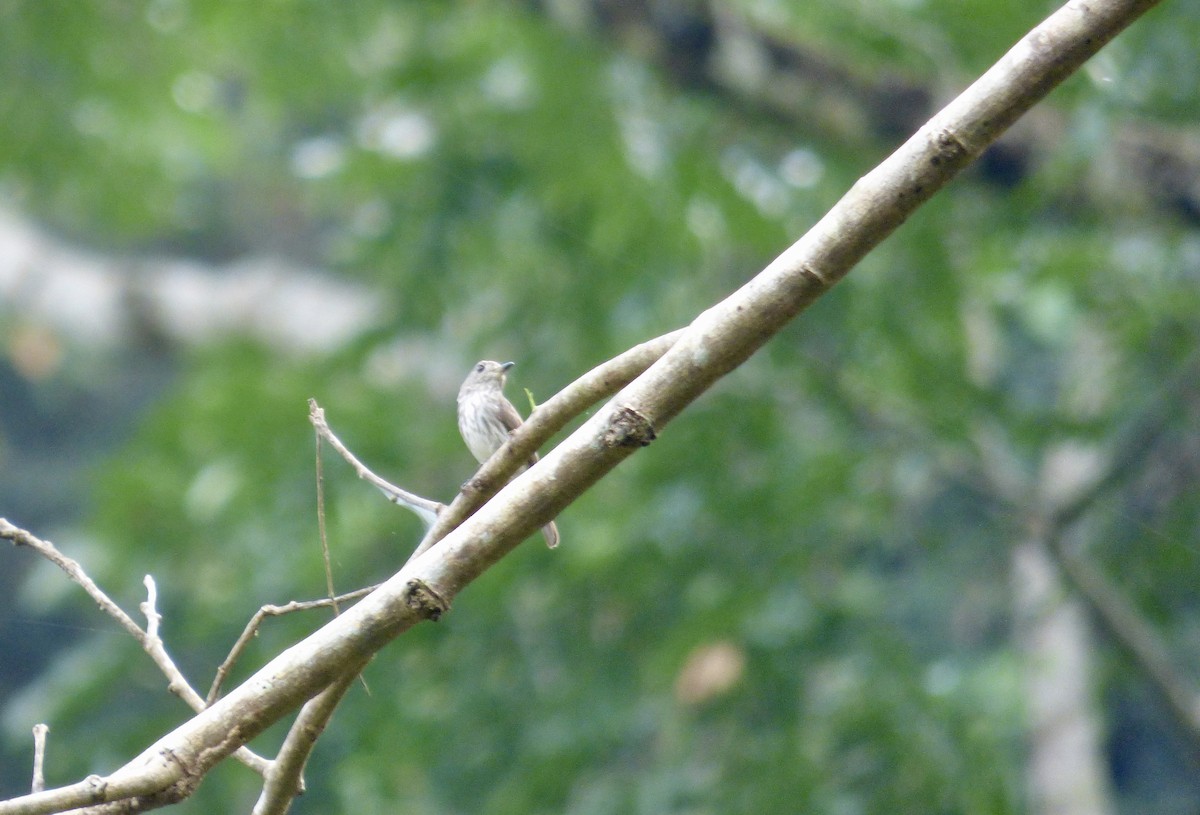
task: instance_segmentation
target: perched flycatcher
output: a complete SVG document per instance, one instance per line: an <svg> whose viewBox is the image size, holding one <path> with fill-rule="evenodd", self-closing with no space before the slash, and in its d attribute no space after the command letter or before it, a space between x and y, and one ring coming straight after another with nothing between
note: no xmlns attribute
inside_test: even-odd
<svg viewBox="0 0 1200 815"><path fill-rule="evenodd" d="M521 416L503 393L507 372L516 363L485 360L477 363L463 382L458 395L458 424L462 437L473 456L482 464L504 444L510 433L523 423ZM542 529L548 546L553 549L558 545L559 537L556 524L552 521ZM537 462L538 456L535 451L520 472Z"/></svg>

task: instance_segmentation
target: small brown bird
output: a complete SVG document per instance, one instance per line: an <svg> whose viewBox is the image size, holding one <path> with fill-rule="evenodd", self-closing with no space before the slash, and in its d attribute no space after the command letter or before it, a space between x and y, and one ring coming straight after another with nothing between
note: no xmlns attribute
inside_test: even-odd
<svg viewBox="0 0 1200 815"><path fill-rule="evenodd" d="M458 408L458 424L462 437L473 456L482 464L489 458L507 441L509 434L523 423L519 414L503 393L507 372L515 363L484 360L475 365L461 386L457 400ZM542 529L548 547L555 548L560 540L556 524L552 521ZM519 473L539 460L535 451Z"/></svg>

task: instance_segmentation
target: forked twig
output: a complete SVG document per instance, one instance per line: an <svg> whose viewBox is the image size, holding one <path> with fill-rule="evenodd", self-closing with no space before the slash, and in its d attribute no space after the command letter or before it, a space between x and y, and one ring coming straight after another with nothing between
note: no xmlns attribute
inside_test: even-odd
<svg viewBox="0 0 1200 815"><path fill-rule="evenodd" d="M264 605L251 618L226 658L218 668L205 705L210 705L219 698L222 684L245 649L257 634L263 620L270 616L279 616L300 611L332 607L335 601L341 603L353 601L365 596L374 590L376 586L369 586L332 598L324 598L307 601L292 601L282 605Z"/></svg>
<svg viewBox="0 0 1200 815"><path fill-rule="evenodd" d="M0 517L0 538L12 541L14 545L28 547L59 567L91 597L100 608L116 620L142 647L168 679L168 689L179 697L197 713L207 707L204 699L193 689L166 650L157 630L161 618L155 609L156 591L152 578L145 577L148 594L147 600L141 607L147 617L150 630L144 630L99 588L76 561L60 552L50 541L44 540ZM236 759L260 774L265 774L268 761L244 746L235 751Z"/></svg>

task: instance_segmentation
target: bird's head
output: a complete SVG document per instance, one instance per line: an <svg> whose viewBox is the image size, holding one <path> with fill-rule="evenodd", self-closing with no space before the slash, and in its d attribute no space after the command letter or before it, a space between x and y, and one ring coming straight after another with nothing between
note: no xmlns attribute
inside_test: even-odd
<svg viewBox="0 0 1200 815"><path fill-rule="evenodd" d="M462 390L481 388L494 388L501 391L505 384L507 372L516 364L511 361L502 363L489 360L483 360L476 363L463 383Z"/></svg>

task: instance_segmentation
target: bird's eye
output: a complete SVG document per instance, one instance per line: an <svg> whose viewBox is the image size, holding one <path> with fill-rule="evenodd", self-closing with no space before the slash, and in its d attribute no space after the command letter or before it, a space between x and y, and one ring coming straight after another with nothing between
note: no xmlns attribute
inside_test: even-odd
<svg viewBox="0 0 1200 815"><path fill-rule="evenodd" d="M478 372L482 372L485 368L484 364L481 362L475 366L475 370Z"/></svg>

